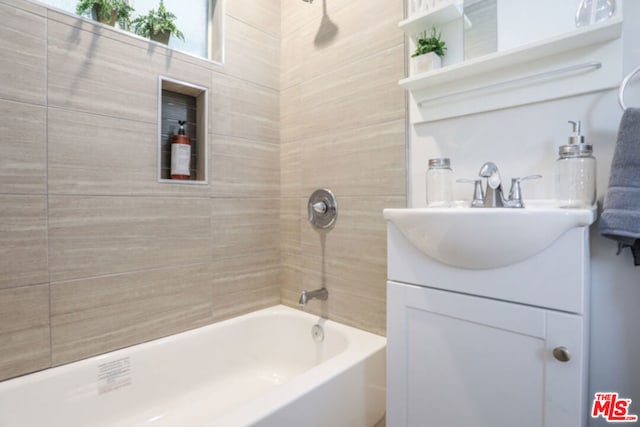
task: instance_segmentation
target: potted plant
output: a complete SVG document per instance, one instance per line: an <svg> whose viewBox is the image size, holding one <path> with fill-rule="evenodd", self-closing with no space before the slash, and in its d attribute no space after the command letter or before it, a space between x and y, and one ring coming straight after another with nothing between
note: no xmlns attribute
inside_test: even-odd
<svg viewBox="0 0 640 427"><path fill-rule="evenodd" d="M81 15L90 16L95 20L107 25L114 26L117 21L121 28L125 29L128 27L130 15L133 9L126 0L81 0L77 3L76 10L76 14Z"/></svg>
<svg viewBox="0 0 640 427"><path fill-rule="evenodd" d="M161 0L157 10L151 9L147 15L141 15L132 21L132 25L135 33L139 35L164 44L168 44L171 34L184 41L184 34L175 26L176 15L167 11L162 0Z"/></svg>
<svg viewBox="0 0 640 427"><path fill-rule="evenodd" d="M415 74L424 72L441 67L441 59L445 54L446 49L445 42L440 39L441 33L436 34L436 28L432 27L431 35L427 37L427 32L423 31L419 36L416 42L416 51L411 57L412 73Z"/></svg>

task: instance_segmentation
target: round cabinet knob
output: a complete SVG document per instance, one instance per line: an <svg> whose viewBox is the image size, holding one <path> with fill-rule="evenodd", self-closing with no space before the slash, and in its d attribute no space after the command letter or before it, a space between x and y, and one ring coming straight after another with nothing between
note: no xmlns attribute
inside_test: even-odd
<svg viewBox="0 0 640 427"><path fill-rule="evenodd" d="M563 346L559 346L559 347L554 348L552 353L555 359L556 359L561 362L568 362L571 358L571 356L567 348Z"/></svg>

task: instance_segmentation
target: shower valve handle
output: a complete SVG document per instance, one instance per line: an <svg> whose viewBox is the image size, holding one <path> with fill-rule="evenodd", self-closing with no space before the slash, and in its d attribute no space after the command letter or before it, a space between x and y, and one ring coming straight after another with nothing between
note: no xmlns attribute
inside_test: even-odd
<svg viewBox="0 0 640 427"><path fill-rule="evenodd" d="M321 214L323 214L327 212L328 208L327 204L325 202L321 201L312 205L313 210L318 213Z"/></svg>

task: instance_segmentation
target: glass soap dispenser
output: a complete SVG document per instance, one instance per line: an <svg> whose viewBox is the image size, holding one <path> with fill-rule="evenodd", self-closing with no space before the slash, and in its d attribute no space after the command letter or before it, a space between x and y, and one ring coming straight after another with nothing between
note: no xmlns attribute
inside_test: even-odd
<svg viewBox="0 0 640 427"><path fill-rule="evenodd" d="M581 121L569 121L573 126L573 132L569 139L568 144L559 147L559 157L556 163L555 196L560 207L569 208L591 208L596 201L596 160L593 154L593 146L585 143L585 139L581 132Z"/></svg>

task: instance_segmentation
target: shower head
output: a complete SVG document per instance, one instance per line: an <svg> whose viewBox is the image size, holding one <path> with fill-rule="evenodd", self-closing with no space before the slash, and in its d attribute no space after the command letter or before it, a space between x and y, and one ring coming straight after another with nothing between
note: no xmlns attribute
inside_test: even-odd
<svg viewBox="0 0 640 427"><path fill-rule="evenodd" d="M311 3L314 1L312 0L301 0L305 2Z"/></svg>

